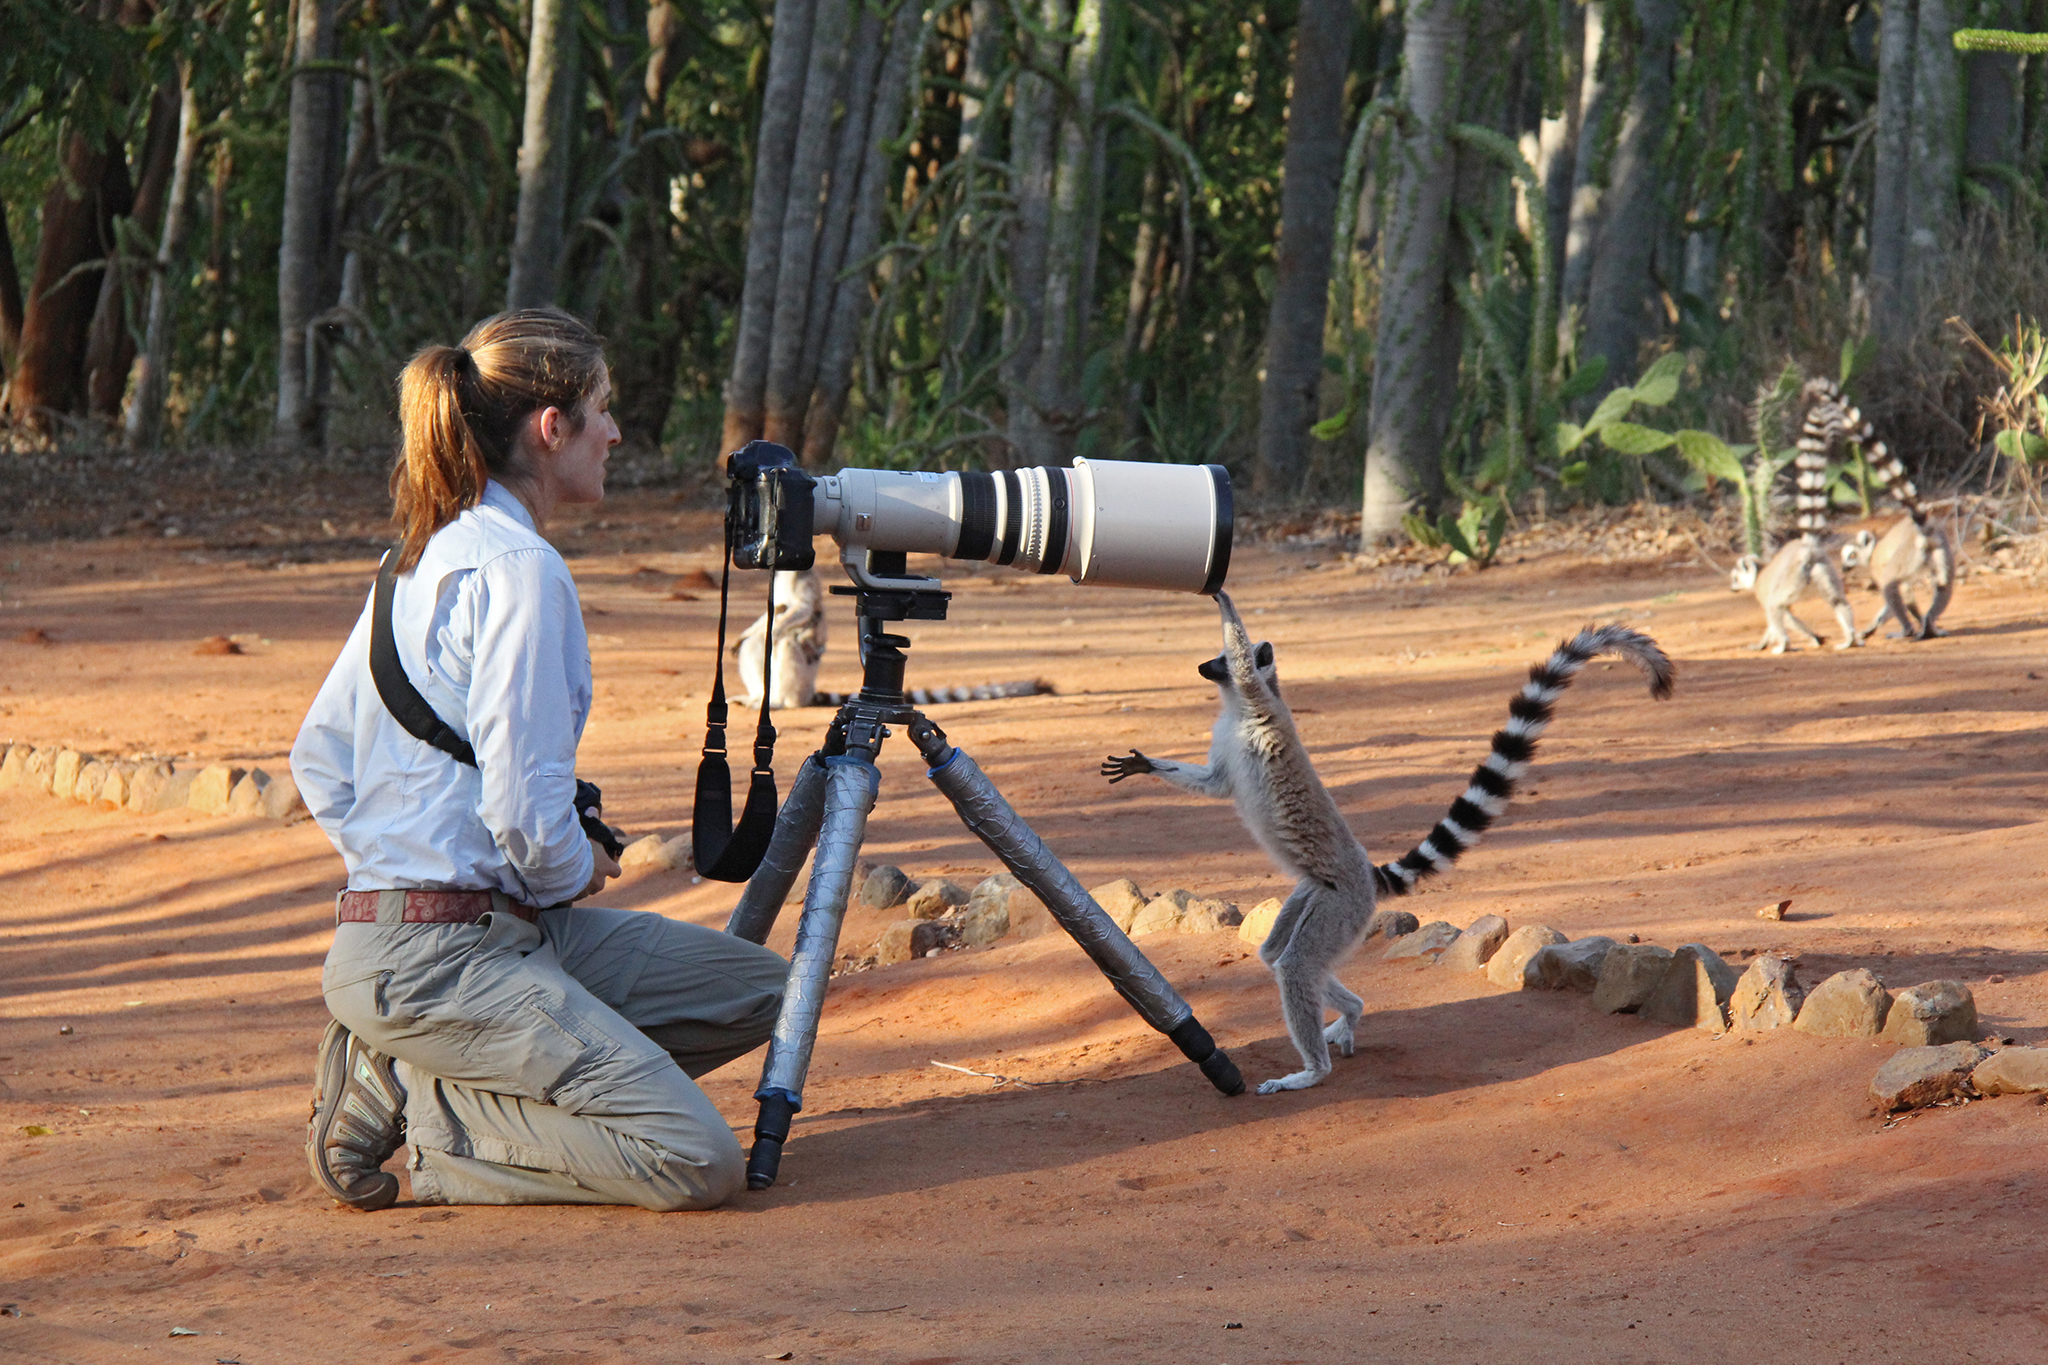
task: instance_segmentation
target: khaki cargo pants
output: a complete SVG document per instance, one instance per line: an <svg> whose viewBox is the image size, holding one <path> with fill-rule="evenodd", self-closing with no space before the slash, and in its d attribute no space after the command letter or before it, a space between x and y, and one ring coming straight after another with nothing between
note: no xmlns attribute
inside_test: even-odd
<svg viewBox="0 0 2048 1365"><path fill-rule="evenodd" d="M537 925L508 914L491 914L473 925L340 923L322 977L329 1011L368 1045L397 1059L396 1076L406 1088L412 1194L420 1202L460 1204L588 1203L637 1205L660 1211L713 1207L744 1185L743 1156L731 1129L693 1080L763 1043L773 1029L788 965L770 950L720 932L644 912L566 908L543 912Z"/></svg>

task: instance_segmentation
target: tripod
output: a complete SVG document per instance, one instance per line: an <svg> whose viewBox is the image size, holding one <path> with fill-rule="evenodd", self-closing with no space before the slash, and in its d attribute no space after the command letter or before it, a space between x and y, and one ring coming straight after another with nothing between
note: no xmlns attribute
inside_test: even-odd
<svg viewBox="0 0 2048 1365"><path fill-rule="evenodd" d="M902 688L909 639L883 631L888 621L945 619L950 594L936 589L936 580L892 578L886 586L858 571L854 588L834 586L833 592L857 597L865 672L860 692L840 708L819 751L806 759L776 820L770 844L728 921L727 932L756 943L764 942L808 854L817 848L791 958L785 997L769 1045L756 1098L760 1108L746 1171L751 1190L773 1185L794 1114L799 1110L866 823L880 790L875 758L894 725L904 726L928 765L928 777L951 802L960 818L1042 902L1146 1023L1168 1036L1224 1095L1239 1095L1246 1087L1236 1066L1195 1017L1191 1008L1008 804L968 754L949 744L942 730L908 703Z"/></svg>

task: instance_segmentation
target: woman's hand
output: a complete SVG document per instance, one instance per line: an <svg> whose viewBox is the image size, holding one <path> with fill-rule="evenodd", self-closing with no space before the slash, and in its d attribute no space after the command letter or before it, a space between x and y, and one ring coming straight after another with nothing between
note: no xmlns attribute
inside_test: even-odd
<svg viewBox="0 0 2048 1365"><path fill-rule="evenodd" d="M582 900L602 890L606 882L621 875L621 866L593 839L590 843L593 860L593 870L590 882L573 900Z"/></svg>

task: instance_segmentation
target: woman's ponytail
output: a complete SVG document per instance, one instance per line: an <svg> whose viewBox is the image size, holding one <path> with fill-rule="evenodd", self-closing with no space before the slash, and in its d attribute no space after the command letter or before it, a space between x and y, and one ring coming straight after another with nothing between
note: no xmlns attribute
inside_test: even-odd
<svg viewBox="0 0 2048 1365"><path fill-rule="evenodd" d="M580 426L582 400L598 389L606 376L602 339L578 319L552 308L503 313L476 324L460 346L431 345L415 355L399 377L402 446L391 476L394 516L401 538L398 572L414 568L432 535L481 500L490 477L517 479L524 474L515 462L520 426L530 414L552 405Z"/></svg>

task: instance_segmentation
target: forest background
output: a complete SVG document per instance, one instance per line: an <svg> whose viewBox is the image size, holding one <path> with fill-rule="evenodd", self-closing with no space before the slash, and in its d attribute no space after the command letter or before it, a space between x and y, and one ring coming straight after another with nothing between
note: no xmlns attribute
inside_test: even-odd
<svg viewBox="0 0 2048 1365"><path fill-rule="evenodd" d="M687 470L762 434L819 463L989 468L1097 457L1222 462L1267 503L1362 501L1365 537L1410 536L1483 559L1518 504L1736 496L1766 534L1792 390L1803 375L1839 376L1926 483L2032 479L2047 448L2039 317L2048 302L2048 56L1958 49L1956 30L2048 28L2046 0L1087 0L480 0L0 0L0 357L9 448L138 466L171 451L389 450L396 373L409 353L505 306L559 304L609 336L621 428ZM1868 491L1845 465L1836 495L1868 509Z"/></svg>

